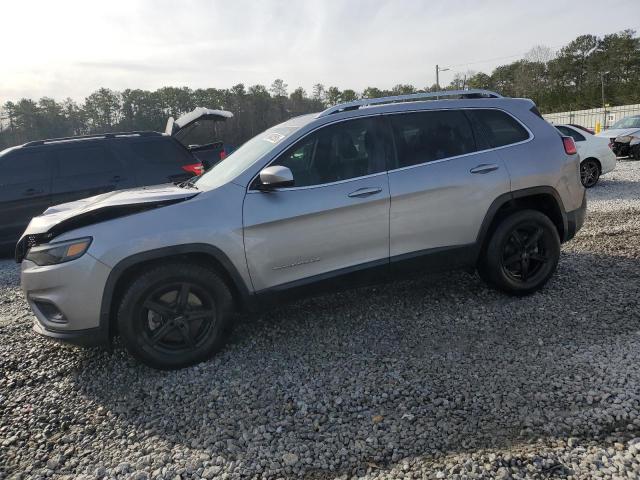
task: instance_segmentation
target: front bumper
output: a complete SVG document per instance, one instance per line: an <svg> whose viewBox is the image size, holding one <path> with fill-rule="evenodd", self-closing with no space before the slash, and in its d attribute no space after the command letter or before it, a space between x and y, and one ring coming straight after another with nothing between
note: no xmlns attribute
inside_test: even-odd
<svg viewBox="0 0 640 480"><path fill-rule="evenodd" d="M53 340L78 346L85 347L108 347L110 343L107 330L99 327L92 329L73 331L69 331L63 332L46 329L39 321L34 322L33 330L40 335L45 336Z"/></svg>
<svg viewBox="0 0 640 480"><path fill-rule="evenodd" d="M27 260L22 261L21 285L28 302L35 316L34 331L54 339L78 345L88 346L105 345L109 342L108 333L100 321L100 312L104 287L111 269L87 253L78 259L57 265L39 266Z"/></svg>
<svg viewBox="0 0 640 480"><path fill-rule="evenodd" d="M587 208L586 191L581 205L578 209L566 213L567 225L564 242L565 241L571 240L575 235L582 227L585 221Z"/></svg>
<svg viewBox="0 0 640 480"><path fill-rule="evenodd" d="M611 145L612 150L616 156L617 157L627 157L629 156L631 151L629 143L625 143L617 142L614 141Z"/></svg>

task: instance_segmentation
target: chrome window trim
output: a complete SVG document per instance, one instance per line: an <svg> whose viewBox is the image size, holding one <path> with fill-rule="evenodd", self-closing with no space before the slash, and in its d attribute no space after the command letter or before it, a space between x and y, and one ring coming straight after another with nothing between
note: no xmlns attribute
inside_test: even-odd
<svg viewBox="0 0 640 480"><path fill-rule="evenodd" d="M371 178L382 175L387 175L388 171L382 171L377 173L369 174L364 176L354 177L348 179L332 182L314 185L295 187L291 187L277 188L270 190L265 193L274 192L282 192L291 191L306 190L326 187L364 179ZM248 190L247 194L263 194L266 192L259 190Z"/></svg>
<svg viewBox="0 0 640 480"><path fill-rule="evenodd" d="M491 151L495 151L525 144L530 142L536 138L530 128L508 111L497 107L487 107L479 106L477 107L460 107L410 110L393 112L379 113L375 113L341 119L323 124L318 126L293 142L289 145L265 166L261 170L272 165L291 147L322 128L344 122L360 119L376 117L416 113L458 110L498 110L508 115L512 118L526 130L529 136L528 138L519 142L509 144L498 147L494 147L454 156L393 169L339 181L308 186L279 188L270 191L279 192L315 188L343 183L354 180L367 178L382 174L388 174L433 164L440 163ZM259 171L251 180L246 188L247 193L266 193L263 191L249 188L258 177L260 173Z"/></svg>

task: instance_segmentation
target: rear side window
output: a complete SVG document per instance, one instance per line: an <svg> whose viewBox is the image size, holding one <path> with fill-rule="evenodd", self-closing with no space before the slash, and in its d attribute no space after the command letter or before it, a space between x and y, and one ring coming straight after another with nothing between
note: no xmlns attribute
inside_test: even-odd
<svg viewBox="0 0 640 480"><path fill-rule="evenodd" d="M499 110L493 110L471 109L466 111L472 120L478 123L491 147L495 148L524 141L529 138L529 133L520 123L507 113Z"/></svg>
<svg viewBox="0 0 640 480"><path fill-rule="evenodd" d="M576 131L570 128L562 126L556 126L557 130L563 135L572 137L575 141L585 141L585 137L583 135Z"/></svg>
<svg viewBox="0 0 640 480"><path fill-rule="evenodd" d="M50 157L46 152L40 151L22 151L0 157L0 185L16 185L31 182L39 182L48 180L50 176L50 167L51 169Z"/></svg>
<svg viewBox="0 0 640 480"><path fill-rule="evenodd" d="M389 116L396 140L397 156L397 164L394 168L399 168L471 153L477 150L470 122L462 111L452 110L443 110L391 115Z"/></svg>
<svg viewBox="0 0 640 480"><path fill-rule="evenodd" d="M106 173L115 170L119 167L103 147L99 146L83 146L81 147L59 150L57 154L59 160L58 175L61 177L70 177Z"/></svg>
<svg viewBox="0 0 640 480"><path fill-rule="evenodd" d="M129 143L128 147L131 153L137 160L149 165L170 165L177 166L197 162L181 146L177 145L172 141L166 138L162 138L158 140L134 142Z"/></svg>

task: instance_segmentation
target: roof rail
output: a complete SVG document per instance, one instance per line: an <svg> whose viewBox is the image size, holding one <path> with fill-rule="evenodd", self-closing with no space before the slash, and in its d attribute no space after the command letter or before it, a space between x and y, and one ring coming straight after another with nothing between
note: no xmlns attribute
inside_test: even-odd
<svg viewBox="0 0 640 480"><path fill-rule="evenodd" d="M363 99L351 102L340 104L330 107L318 114L317 118L327 116L332 114L374 105L410 101L417 101L425 99L455 96L461 97L484 98L502 98L502 95L492 91L481 89L469 89L465 90L448 90L433 92L428 92L375 98Z"/></svg>
<svg viewBox="0 0 640 480"><path fill-rule="evenodd" d="M49 143L64 142L68 141L92 139L123 137L128 136L161 136L164 134L154 131L133 131L129 132L111 132L100 134L94 134L64 137L55 138L32 141L25 143L22 147L28 147L42 145Z"/></svg>

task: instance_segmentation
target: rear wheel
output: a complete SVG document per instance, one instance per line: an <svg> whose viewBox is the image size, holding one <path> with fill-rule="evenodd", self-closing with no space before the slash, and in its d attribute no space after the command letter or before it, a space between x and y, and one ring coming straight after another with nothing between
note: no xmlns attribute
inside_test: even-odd
<svg viewBox="0 0 640 480"><path fill-rule="evenodd" d="M174 263L151 269L143 273L134 280L123 297L118 313L118 329L124 345L133 356L153 368L164 369L181 368L207 359L223 345L225 329L232 314L232 296L226 284L212 271L195 265Z"/></svg>
<svg viewBox="0 0 640 480"><path fill-rule="evenodd" d="M582 184L586 188L590 188L597 184L600 174L600 167L598 163L595 159L586 159L581 163L580 168L580 175Z"/></svg>
<svg viewBox="0 0 640 480"><path fill-rule="evenodd" d="M492 286L507 293L515 295L525 295L540 289L548 280L557 268L560 252L560 241L555 225L546 215L534 210L524 210L510 215L502 220L491 237L479 263L479 272L482 278Z"/></svg>

